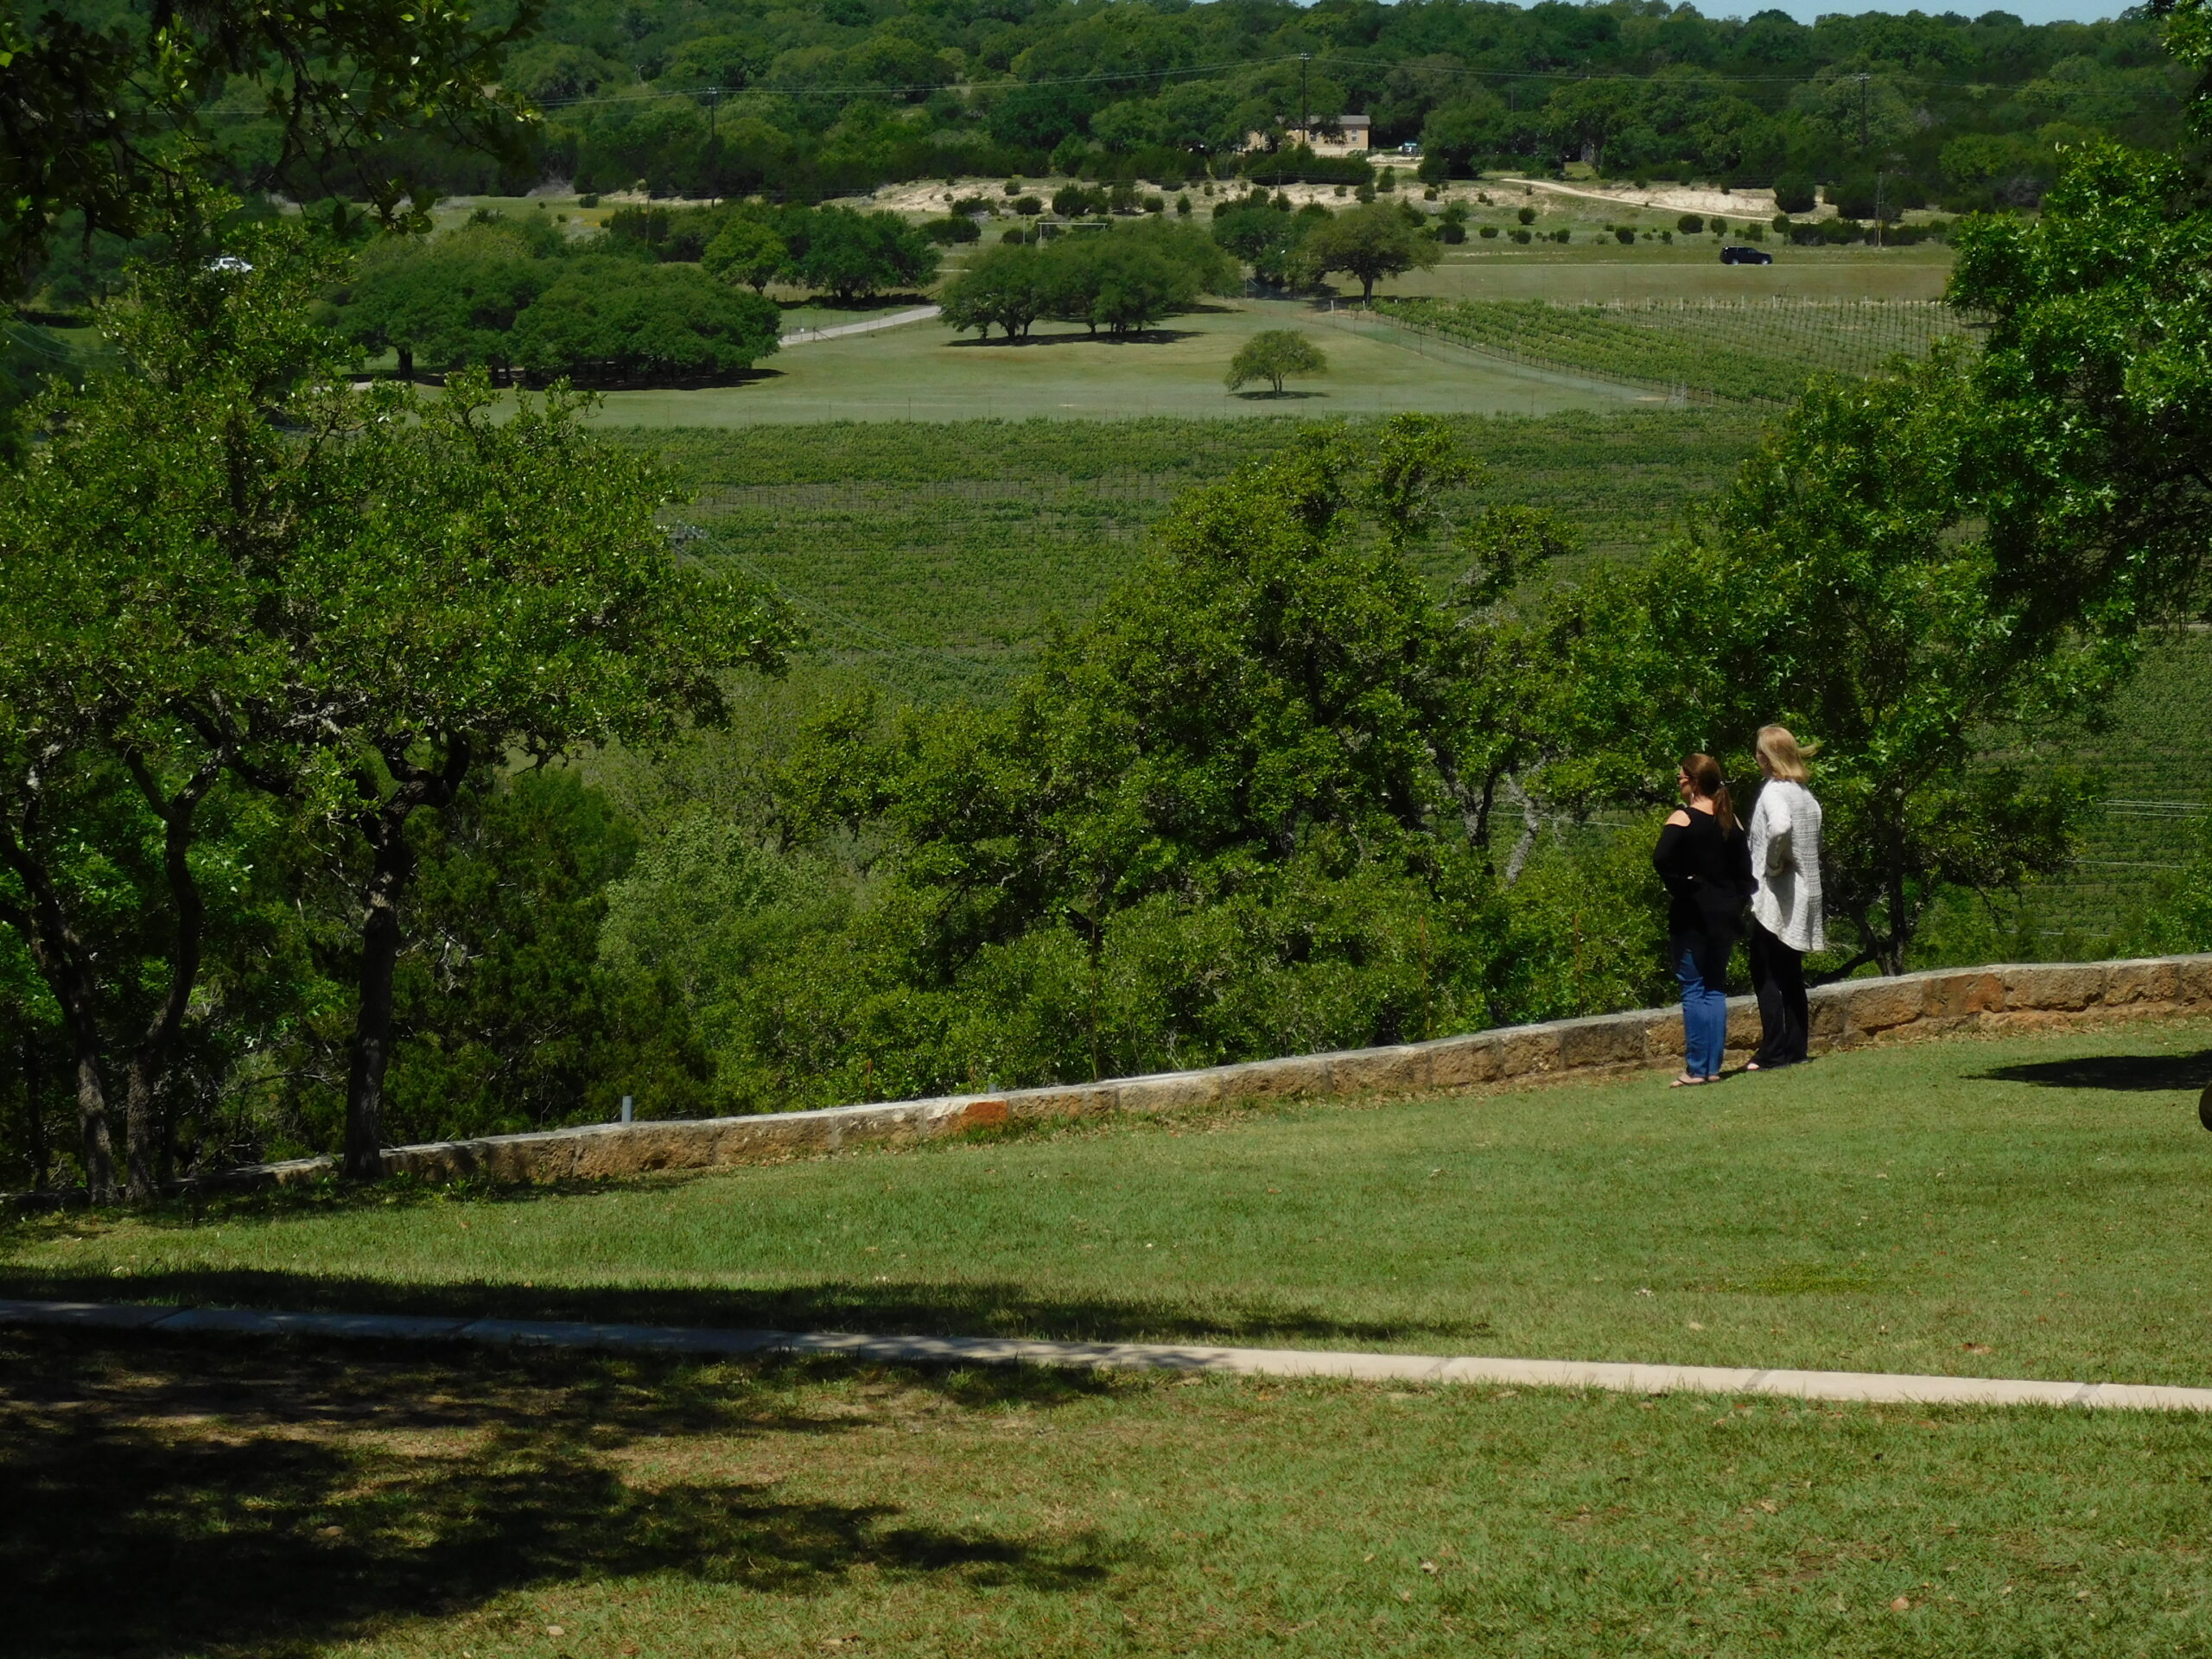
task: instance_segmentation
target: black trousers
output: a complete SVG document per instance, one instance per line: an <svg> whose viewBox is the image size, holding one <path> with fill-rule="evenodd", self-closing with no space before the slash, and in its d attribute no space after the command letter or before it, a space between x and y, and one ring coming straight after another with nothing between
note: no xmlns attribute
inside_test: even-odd
<svg viewBox="0 0 2212 1659"><path fill-rule="evenodd" d="M1748 963L1761 1018L1764 1039L1752 1059L1762 1068L1798 1063L1807 1059L1809 1014L1803 971L1803 953L1790 948L1754 919L1751 924L1747 944Z"/></svg>

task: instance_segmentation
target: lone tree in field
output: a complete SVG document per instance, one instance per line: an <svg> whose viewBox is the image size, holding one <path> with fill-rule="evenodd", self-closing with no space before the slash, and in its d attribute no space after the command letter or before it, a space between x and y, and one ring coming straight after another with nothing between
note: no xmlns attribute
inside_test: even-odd
<svg viewBox="0 0 2212 1659"><path fill-rule="evenodd" d="M1405 211L1396 205L1376 203L1359 207L1313 226L1300 250L1300 264L1315 278L1341 270L1361 282L1363 303L1371 303L1376 280L1434 265L1437 243L1408 222Z"/></svg>
<svg viewBox="0 0 2212 1659"><path fill-rule="evenodd" d="M1252 336L1234 355L1224 381L1232 392L1251 381L1266 380L1274 395L1281 395L1287 377L1319 374L1326 371L1326 358L1320 349L1300 333L1292 330L1268 330Z"/></svg>

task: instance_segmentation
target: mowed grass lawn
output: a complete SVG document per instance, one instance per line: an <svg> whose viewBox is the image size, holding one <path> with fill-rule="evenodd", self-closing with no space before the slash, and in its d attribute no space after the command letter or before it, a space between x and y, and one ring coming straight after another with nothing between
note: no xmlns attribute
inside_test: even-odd
<svg viewBox="0 0 2212 1659"><path fill-rule="evenodd" d="M756 375L738 385L688 390L607 391L594 419L600 427L700 427L849 420L1084 419L1166 415L1211 417L1294 413L1315 418L1398 412L1549 414L1564 410L1615 410L1637 406L1636 388L1501 362L1448 364L1389 341L1363 339L1321 324L1304 303L1222 300L1141 336L1118 340L1064 325L1040 322L1025 341L982 340L933 321L791 346L764 361ZM1279 399L1262 385L1232 395L1222 382L1231 357L1252 333L1283 327L1307 333L1329 357L1328 372L1294 381Z"/></svg>
<svg viewBox="0 0 2212 1659"><path fill-rule="evenodd" d="M38 1655L527 1656L1546 1655L2144 1656L2211 1652L2212 1423L2195 1415L1837 1406L1525 1390L656 1359L0 1330L0 1629ZM19 1222L4 1236L7 1292L1154 1337L2205 1382L2208 1156L2193 1098L2212 1058L2212 1023L1865 1052L1714 1089L1669 1092L1659 1079L1359 1109L1327 1105L1084 1129L580 1191L245 1202L135 1220L78 1215Z"/></svg>
<svg viewBox="0 0 2212 1659"><path fill-rule="evenodd" d="M2212 1025L2194 1022L2009 1040L1960 1040L1857 1052L1699 1090L1669 1090L1663 1077L1363 1108L1328 1104L1107 1126L557 1192L508 1191L249 1201L141 1220L71 1215L17 1224L0 1255L0 1291L326 1306L463 1309L714 1324L1254 1344L1728 1364L2211 1384L2212 1139L2196 1123L2195 1091L2212 1072Z"/></svg>

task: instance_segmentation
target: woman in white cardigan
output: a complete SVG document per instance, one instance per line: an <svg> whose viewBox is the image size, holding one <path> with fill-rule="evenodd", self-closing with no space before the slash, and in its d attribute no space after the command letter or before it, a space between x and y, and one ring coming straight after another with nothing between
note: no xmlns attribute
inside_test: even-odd
<svg viewBox="0 0 2212 1659"><path fill-rule="evenodd" d="M1819 855L1822 811L1806 785L1808 760L1818 746L1801 746L1786 728L1770 725L1760 729L1755 747L1764 781L1748 825L1750 858L1755 886L1747 955L1763 1027L1763 1040L1748 1069L1764 1070L1806 1060L1809 1017L1802 963L1806 952L1826 948Z"/></svg>

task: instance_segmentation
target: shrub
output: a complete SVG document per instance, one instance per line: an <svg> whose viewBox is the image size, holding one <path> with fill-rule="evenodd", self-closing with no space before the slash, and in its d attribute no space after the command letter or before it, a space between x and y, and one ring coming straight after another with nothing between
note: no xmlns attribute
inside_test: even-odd
<svg viewBox="0 0 2212 1659"><path fill-rule="evenodd" d="M1517 244L1527 245L1532 241L1532 232L1525 226L1516 226L1512 228L1510 233L1512 239Z"/></svg>
<svg viewBox="0 0 2212 1659"><path fill-rule="evenodd" d="M1052 199L1052 212L1065 218L1074 219L1108 211L1108 198L1105 192L1071 182L1057 189Z"/></svg>
<svg viewBox="0 0 2212 1659"><path fill-rule="evenodd" d="M1802 173L1785 173L1776 179L1774 186L1775 202L1779 214L1791 214L1809 212L1815 207L1815 184L1810 176Z"/></svg>
<svg viewBox="0 0 2212 1659"><path fill-rule="evenodd" d="M585 193L578 197L579 207L585 208L596 208L600 204L601 198L597 193Z"/></svg>
<svg viewBox="0 0 2212 1659"><path fill-rule="evenodd" d="M1494 239L1499 235L1499 227L1494 224L1485 223L1479 227L1478 235L1484 239Z"/></svg>
<svg viewBox="0 0 2212 1659"><path fill-rule="evenodd" d="M1706 227L1704 218L1695 213L1684 213L1678 218L1675 228L1685 235L1702 234Z"/></svg>
<svg viewBox="0 0 2212 1659"><path fill-rule="evenodd" d="M1012 210L1015 214L1025 217L1033 217L1043 213L1045 203L1034 194L1025 194L1014 200L1012 205Z"/></svg>
<svg viewBox="0 0 2212 1659"><path fill-rule="evenodd" d="M1619 226L1613 228L1613 234L1617 241L1622 245L1632 245L1637 238L1637 231L1633 226Z"/></svg>
<svg viewBox="0 0 2212 1659"><path fill-rule="evenodd" d="M1520 224L1523 226L1532 225L1537 216L1535 208L1529 206L1523 206L1516 210L1516 217Z"/></svg>
<svg viewBox="0 0 2212 1659"><path fill-rule="evenodd" d="M981 238L981 229L974 220L963 215L927 221L922 227L924 234L932 242L942 246L976 242Z"/></svg>

